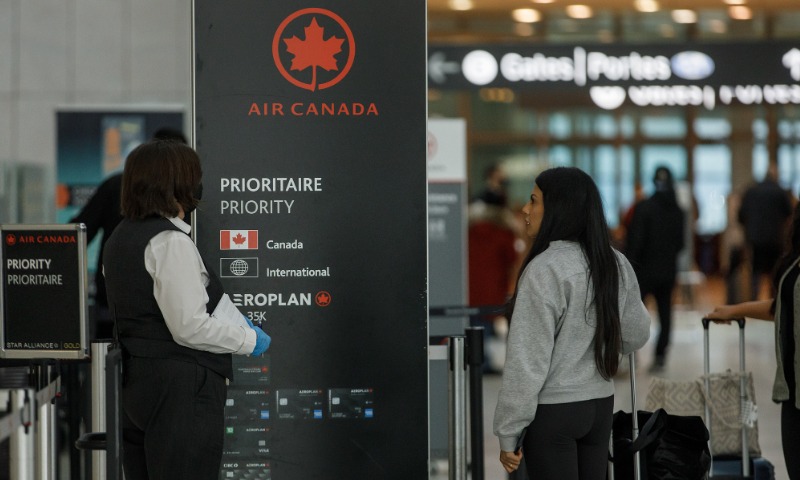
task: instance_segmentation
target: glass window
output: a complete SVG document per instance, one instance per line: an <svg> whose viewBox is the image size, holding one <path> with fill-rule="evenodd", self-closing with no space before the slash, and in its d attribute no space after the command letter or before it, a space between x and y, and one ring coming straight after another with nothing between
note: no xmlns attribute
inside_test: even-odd
<svg viewBox="0 0 800 480"><path fill-rule="evenodd" d="M765 141L768 135L769 129L767 122L763 119L754 119L752 127L752 131L754 140L758 140Z"/></svg>
<svg viewBox="0 0 800 480"><path fill-rule="evenodd" d="M549 133L551 137L558 139L565 139L571 136L572 132L572 127L569 115L562 113L554 113L549 116Z"/></svg>
<svg viewBox="0 0 800 480"><path fill-rule="evenodd" d="M562 145L555 145L549 148L548 163L550 167L563 166L572 166L572 151L569 147Z"/></svg>
<svg viewBox="0 0 800 480"><path fill-rule="evenodd" d="M617 152L612 146L600 146L595 149L595 170L592 174L593 179L597 185L601 195L606 219L610 227L615 227L619 222L619 214L620 214L617 178Z"/></svg>
<svg viewBox="0 0 800 480"><path fill-rule="evenodd" d="M619 203L621 211L626 211L635 202L635 171L634 166L635 162L634 151L631 147L625 146L617 149L619 160Z"/></svg>
<svg viewBox="0 0 800 480"><path fill-rule="evenodd" d="M727 222L727 216L726 199L731 189L731 153L729 147L725 145L702 145L695 148L694 167L694 192L699 216L696 225L696 232L701 235L709 235L721 232L725 229Z"/></svg>
<svg viewBox="0 0 800 480"><path fill-rule="evenodd" d="M687 131L686 124L683 117L672 116L654 117L643 117L640 122L640 126L642 134L651 138L685 138Z"/></svg>
<svg viewBox="0 0 800 480"><path fill-rule="evenodd" d="M766 144L760 143L754 145L752 160L752 169L753 179L760 182L765 177L768 165L768 160L769 158Z"/></svg>
<svg viewBox="0 0 800 480"><path fill-rule="evenodd" d="M622 138L632 138L636 133L636 121L631 115L625 115L621 117L619 122L620 134Z"/></svg>
<svg viewBox="0 0 800 480"><path fill-rule="evenodd" d="M781 139L790 139L794 138L794 123L789 120L779 120L777 127L778 134Z"/></svg>
<svg viewBox="0 0 800 480"><path fill-rule="evenodd" d="M729 137L732 129L729 121L725 118L697 118L694 123L695 134L701 139L711 139L715 140L722 139Z"/></svg>
<svg viewBox="0 0 800 480"><path fill-rule="evenodd" d="M595 133L599 138L608 139L612 139L616 137L618 128L617 127L617 123L614 117L608 114L597 114L595 120Z"/></svg>
<svg viewBox="0 0 800 480"><path fill-rule="evenodd" d="M793 195L798 196L800 193L800 145L790 145L786 144L778 147L778 159L779 181L781 186L790 190Z"/></svg>

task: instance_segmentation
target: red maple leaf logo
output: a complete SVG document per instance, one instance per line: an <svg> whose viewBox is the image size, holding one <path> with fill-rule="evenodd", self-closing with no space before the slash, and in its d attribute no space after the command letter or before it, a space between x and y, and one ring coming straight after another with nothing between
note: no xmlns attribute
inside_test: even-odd
<svg viewBox="0 0 800 480"><path fill-rule="evenodd" d="M339 71L335 55L342 51L343 39L332 36L326 40L323 37L324 30L313 17L308 27L304 27L305 40L301 40L295 36L284 40L288 51L294 55L291 66L291 70L302 71L311 66L312 72L311 90L315 91L317 83L317 66L328 71Z"/></svg>
<svg viewBox="0 0 800 480"><path fill-rule="evenodd" d="M16 238L14 234L8 234L6 237L6 241L7 245L12 246L16 244Z"/></svg>
<svg viewBox="0 0 800 480"><path fill-rule="evenodd" d="M245 243L247 239L248 238L244 236L240 233L236 233L238 234L236 236L231 238L231 239L235 244L240 245Z"/></svg>
<svg viewBox="0 0 800 480"><path fill-rule="evenodd" d="M332 299L330 294L326 291L320 291L315 295L315 300L318 306L325 307L329 305Z"/></svg>

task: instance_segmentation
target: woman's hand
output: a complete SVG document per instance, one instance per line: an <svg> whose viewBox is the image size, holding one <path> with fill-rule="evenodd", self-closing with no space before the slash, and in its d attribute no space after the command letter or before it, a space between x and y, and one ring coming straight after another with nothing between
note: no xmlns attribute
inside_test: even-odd
<svg viewBox="0 0 800 480"><path fill-rule="evenodd" d="M732 320L743 317L738 311L736 305L721 305L723 306L718 306L711 312L706 314L705 317L716 323L730 324Z"/></svg>
<svg viewBox="0 0 800 480"><path fill-rule="evenodd" d="M521 450L516 453L505 451L501 451L500 456L500 461L507 473L511 473L517 470L520 464L522 458L522 454Z"/></svg>

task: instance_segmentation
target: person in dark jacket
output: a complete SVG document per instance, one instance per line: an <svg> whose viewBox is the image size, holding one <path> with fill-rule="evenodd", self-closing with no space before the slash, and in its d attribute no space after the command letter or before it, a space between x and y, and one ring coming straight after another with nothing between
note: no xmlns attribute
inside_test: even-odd
<svg viewBox="0 0 800 480"><path fill-rule="evenodd" d="M672 296L677 274L677 256L684 246L685 214L677 203L672 174L667 167L662 166L657 168L654 176L655 192L652 196L640 202L635 208L627 236L626 253L637 275L643 300L650 294L656 301L660 326L653 367L656 371L664 367L669 343L672 319Z"/></svg>
<svg viewBox="0 0 800 480"><path fill-rule="evenodd" d="M788 193L780 187L777 181L777 167L776 163L771 163L768 168L764 180L750 187L743 196L738 215L738 219L744 228L745 238L749 252L749 258L751 266L751 300L758 300L762 278L769 278L772 274L776 264L781 255L786 236L785 231L792 209L791 203Z"/></svg>

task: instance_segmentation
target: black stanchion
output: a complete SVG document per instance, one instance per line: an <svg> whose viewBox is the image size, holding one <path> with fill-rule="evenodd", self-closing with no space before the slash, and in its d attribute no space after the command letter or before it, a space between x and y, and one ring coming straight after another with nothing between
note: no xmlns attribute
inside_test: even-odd
<svg viewBox="0 0 800 480"><path fill-rule="evenodd" d="M122 349L117 345L112 345L109 349L106 359L106 396L107 400L106 415L106 429L107 433L106 440L107 459L106 464L106 480L123 480L122 454L121 402L122 380Z"/></svg>
<svg viewBox="0 0 800 480"><path fill-rule="evenodd" d="M482 382L484 354L484 327L466 327L467 353L467 363L469 367L470 380L469 384L470 406L471 463L472 480L483 480L485 476L483 438L483 391Z"/></svg>
<svg viewBox="0 0 800 480"><path fill-rule="evenodd" d="M103 368L102 374L104 387L102 394L93 396L93 401L102 401L104 405L103 409L105 422L105 431L89 432L82 435L75 443L77 450L105 450L105 462L97 462L93 462L92 477L108 480L123 480L120 410L121 406L122 362L122 351L114 344L105 343L97 341L97 348L93 348L97 364L93 368ZM105 472L96 468L105 464ZM101 361L99 356L104 356ZM94 389L99 387L95 384Z"/></svg>

